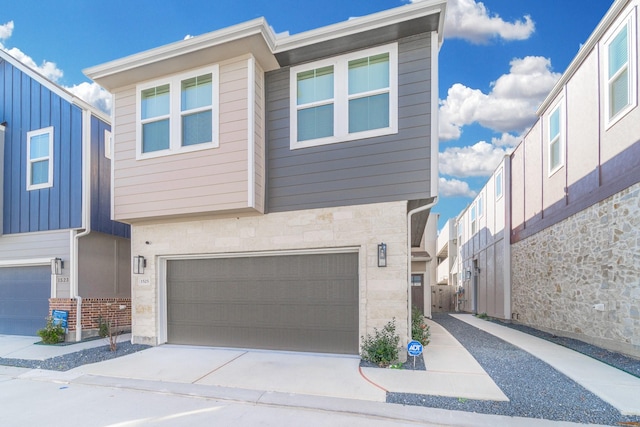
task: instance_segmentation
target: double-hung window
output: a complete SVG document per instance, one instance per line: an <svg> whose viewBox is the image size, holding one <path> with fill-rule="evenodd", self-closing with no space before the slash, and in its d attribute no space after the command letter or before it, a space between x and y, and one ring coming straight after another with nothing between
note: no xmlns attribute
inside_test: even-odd
<svg viewBox="0 0 640 427"><path fill-rule="evenodd" d="M498 200L502 197L503 193L503 170L501 167L496 174L495 177L495 190L496 200Z"/></svg>
<svg viewBox="0 0 640 427"><path fill-rule="evenodd" d="M53 127L27 132L27 190L34 190L53 186Z"/></svg>
<svg viewBox="0 0 640 427"><path fill-rule="evenodd" d="M564 140L563 133L563 116L562 111L563 101L561 101L550 113L547 118L548 126L548 174L550 175L562 167L563 163Z"/></svg>
<svg viewBox="0 0 640 427"><path fill-rule="evenodd" d="M475 235L475 234L477 230L477 226L476 219L477 221L476 215L477 213L476 208L476 204L474 203L471 208L470 214L471 228L471 236Z"/></svg>
<svg viewBox="0 0 640 427"><path fill-rule="evenodd" d="M138 146L137 155L139 159L216 147L218 146L217 134L218 124L218 66L207 68L138 86Z"/></svg>
<svg viewBox="0 0 640 427"><path fill-rule="evenodd" d="M611 125L624 115L636 105L636 80L635 75L636 71L635 52L635 13L631 12L605 39L604 45L605 51L605 63L606 87L605 92L607 125Z"/></svg>
<svg viewBox="0 0 640 427"><path fill-rule="evenodd" d="M294 149L397 133L397 44L391 44L291 68L290 74L291 81L290 96L291 120L290 147Z"/></svg>

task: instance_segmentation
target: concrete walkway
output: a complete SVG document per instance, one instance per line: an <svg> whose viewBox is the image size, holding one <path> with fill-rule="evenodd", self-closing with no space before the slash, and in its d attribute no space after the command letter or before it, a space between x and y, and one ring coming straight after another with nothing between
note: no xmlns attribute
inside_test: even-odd
<svg viewBox="0 0 640 427"><path fill-rule="evenodd" d="M0 358L5 358L35 360L44 360L80 351L91 348L108 345L107 339L98 339L74 343L68 343L64 345L42 345L40 337L34 336L24 336L0 335ZM131 338L130 334L123 334L118 337L119 342L129 341Z"/></svg>
<svg viewBox="0 0 640 427"><path fill-rule="evenodd" d="M513 329L480 319L469 314L450 314L454 317L514 345L544 361L617 409L624 415L640 415L640 379L625 372L570 349Z"/></svg>
<svg viewBox="0 0 640 427"><path fill-rule="evenodd" d="M473 357L447 330L433 321L427 320L431 334L430 343L425 348L423 355L427 371L419 371L369 368L362 368L362 372L365 377L387 391L394 392L432 395L481 400L508 401L507 397Z"/></svg>

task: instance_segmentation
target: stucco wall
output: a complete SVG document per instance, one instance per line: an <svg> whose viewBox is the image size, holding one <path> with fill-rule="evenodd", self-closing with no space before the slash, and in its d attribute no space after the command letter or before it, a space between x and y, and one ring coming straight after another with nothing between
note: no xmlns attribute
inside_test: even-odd
<svg viewBox="0 0 640 427"><path fill-rule="evenodd" d="M640 357L640 184L636 184L623 191L572 216L561 222L517 243L512 246L512 287L514 320L529 325L561 335L573 337L611 349ZM604 304L604 311L594 309L595 304Z"/></svg>
<svg viewBox="0 0 640 427"><path fill-rule="evenodd" d="M386 203L274 213L266 215L232 215L186 221L161 221L134 225L132 229L132 254L143 256L148 260L144 275L132 275L132 340L136 343L155 344L162 343L167 324L163 320L164 300L162 264L165 257L211 256L232 253L244 256L266 251L287 251L305 249L322 251L331 248L357 248L359 253L360 304L359 309L359 336L372 332L374 327L381 328L395 316L398 333L406 344L407 316L408 256L406 201ZM384 268L377 267L377 244L386 242L388 250L388 266Z"/></svg>

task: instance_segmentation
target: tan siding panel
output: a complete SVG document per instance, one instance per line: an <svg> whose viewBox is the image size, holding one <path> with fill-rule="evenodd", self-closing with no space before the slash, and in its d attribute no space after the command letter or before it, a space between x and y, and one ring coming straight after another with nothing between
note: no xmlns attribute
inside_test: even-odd
<svg viewBox="0 0 640 427"><path fill-rule="evenodd" d="M115 217L121 219L185 214L244 208L247 202L247 58L220 65L219 118L220 122L218 131L219 147L211 149L187 153L181 153L136 161L136 89L132 88L117 92L115 97L116 115L115 156L116 160L115 179Z"/></svg>

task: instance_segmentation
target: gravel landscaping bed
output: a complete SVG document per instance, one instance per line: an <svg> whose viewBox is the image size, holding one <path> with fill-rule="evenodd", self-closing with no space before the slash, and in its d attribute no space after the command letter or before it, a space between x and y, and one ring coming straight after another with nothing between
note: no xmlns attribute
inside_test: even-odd
<svg viewBox="0 0 640 427"><path fill-rule="evenodd" d="M401 393L387 393L387 402L498 415L537 418L560 421L614 425L621 423L640 422L640 417L620 415L619 411L550 366L526 352L494 336L445 314L434 314L433 320L449 331L475 358L510 400L509 402L484 401Z"/></svg>
<svg viewBox="0 0 640 427"><path fill-rule="evenodd" d="M134 344L128 341L124 341L117 344L117 348L115 352L110 351L109 344L101 346L43 360L16 359L10 358L0 358L0 365L37 369L42 369L60 371L66 371L82 365L99 362L119 357L149 348L150 346L146 345Z"/></svg>

